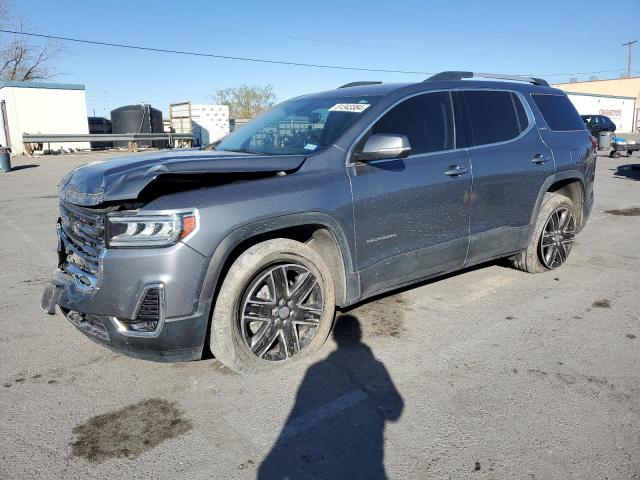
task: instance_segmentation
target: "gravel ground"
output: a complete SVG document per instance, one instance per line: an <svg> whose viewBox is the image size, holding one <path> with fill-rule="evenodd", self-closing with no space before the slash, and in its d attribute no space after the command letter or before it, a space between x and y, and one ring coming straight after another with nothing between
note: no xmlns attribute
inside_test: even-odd
<svg viewBox="0 0 640 480"><path fill-rule="evenodd" d="M323 478L426 478L627 479L640 477L640 253L640 171L628 167L635 159L599 157L594 211L567 264L557 271L532 276L493 263L379 298L342 314L334 336L318 354L294 366L261 374L236 376L213 359L185 364L156 364L117 355L89 341L59 314L52 318L39 311L41 291L55 266L56 183L71 167L111 155L95 154L12 159L16 170L0 176L0 384L0 478L218 478L222 479Z"/></svg>

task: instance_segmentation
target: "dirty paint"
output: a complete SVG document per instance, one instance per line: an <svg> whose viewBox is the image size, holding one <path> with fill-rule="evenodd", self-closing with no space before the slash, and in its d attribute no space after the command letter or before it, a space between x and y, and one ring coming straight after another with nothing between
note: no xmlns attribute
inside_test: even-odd
<svg viewBox="0 0 640 480"><path fill-rule="evenodd" d="M119 457L126 457L133 458L146 451L152 449L166 440L177 436L189 431L192 427L190 420L186 419L176 403L161 399L148 399L112 412L96 416L74 428L73 432L78 438L71 443L73 455L96 463L100 463L110 458Z"/></svg>

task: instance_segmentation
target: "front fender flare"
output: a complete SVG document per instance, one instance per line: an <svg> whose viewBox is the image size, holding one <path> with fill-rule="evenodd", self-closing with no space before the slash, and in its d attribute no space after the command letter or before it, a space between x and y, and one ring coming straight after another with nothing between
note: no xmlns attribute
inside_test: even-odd
<svg viewBox="0 0 640 480"><path fill-rule="evenodd" d="M345 269L345 296L341 303L347 305L355 302L360 292L359 278L353 267L353 259L352 250L343 229L338 221L332 216L322 212L304 212L273 217L249 223L241 226L227 234L214 250L209 260L202 284L200 296L200 302L212 302L220 284L222 270L233 251L243 242L256 236L287 228L308 225L320 225L326 228L334 235L338 245Z"/></svg>

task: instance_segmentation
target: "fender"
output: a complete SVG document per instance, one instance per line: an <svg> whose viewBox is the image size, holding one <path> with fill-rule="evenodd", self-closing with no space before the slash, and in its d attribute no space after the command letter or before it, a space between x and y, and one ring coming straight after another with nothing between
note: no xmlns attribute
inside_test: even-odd
<svg viewBox="0 0 640 480"><path fill-rule="evenodd" d="M255 236L286 228L314 224L321 225L327 228L336 239L345 269L345 297L340 304L345 306L355 303L360 293L360 285L358 273L353 270L353 256L343 229L335 218L325 213L319 212L307 212L273 217L246 224L232 231L224 237L211 256L202 283L200 295L200 303L213 301L220 283L220 275L223 267L234 249L243 242Z"/></svg>
<svg viewBox="0 0 640 480"><path fill-rule="evenodd" d="M579 180L584 201L585 191L585 179L583 173L578 170L567 170L565 171L557 172L546 179L539 192L534 209L533 210L530 225L534 224L537 218L538 213L545 194L547 193L551 185L559 181L566 180ZM586 207L586 202L583 201L583 219L586 218L584 210Z"/></svg>

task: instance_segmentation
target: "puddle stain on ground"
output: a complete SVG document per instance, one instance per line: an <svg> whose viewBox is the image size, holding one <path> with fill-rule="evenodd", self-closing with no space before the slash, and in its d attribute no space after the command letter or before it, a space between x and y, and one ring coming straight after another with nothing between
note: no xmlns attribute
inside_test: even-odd
<svg viewBox="0 0 640 480"><path fill-rule="evenodd" d="M212 365L212 369L217 372L226 375L238 375L238 373L232 370L219 361L214 361Z"/></svg>
<svg viewBox="0 0 640 480"><path fill-rule="evenodd" d="M223 363L215 359L208 359L195 362L183 362L175 363L171 364L171 368L178 369L189 369L189 373L194 373L196 367L203 367L203 372L205 366L207 371L210 369L218 373L225 375L239 375L239 374L223 364Z"/></svg>
<svg viewBox="0 0 640 480"><path fill-rule="evenodd" d="M640 216L640 207L630 207L632 208L618 209L608 210L604 212L612 215L623 216Z"/></svg>
<svg viewBox="0 0 640 480"><path fill-rule="evenodd" d="M592 307L597 308L611 308L611 304L610 300L606 299L597 300L592 303Z"/></svg>
<svg viewBox="0 0 640 480"><path fill-rule="evenodd" d="M360 319L364 336L372 336L376 337L387 336L397 337L404 332L403 321L403 311L409 308L409 302L400 295L394 295L394 296L367 303L352 310L348 314L353 315Z"/></svg>
<svg viewBox="0 0 640 480"><path fill-rule="evenodd" d="M77 435L77 440L71 443L73 456L84 458L95 463L100 463L108 459L116 457L127 457L132 458L155 447L164 441L175 437L189 431L192 427L191 421L183 417L183 413L178 407L176 403L161 399L147 399L113 412L95 416L86 422L75 427L72 432Z"/></svg>

